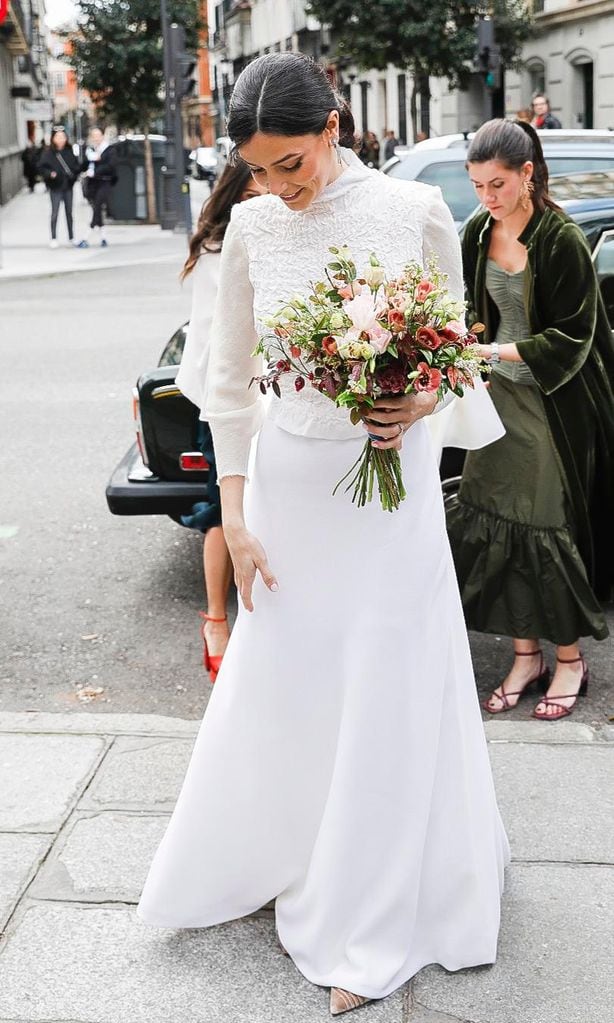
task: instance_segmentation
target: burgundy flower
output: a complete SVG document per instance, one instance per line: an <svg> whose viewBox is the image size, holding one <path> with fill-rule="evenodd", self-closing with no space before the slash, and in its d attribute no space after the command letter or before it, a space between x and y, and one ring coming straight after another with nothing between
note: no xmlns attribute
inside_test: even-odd
<svg viewBox="0 0 614 1023"><path fill-rule="evenodd" d="M443 342L443 340L434 328L426 326L420 326L416 333L416 341L419 346L431 350L435 350L441 346Z"/></svg>
<svg viewBox="0 0 614 1023"><path fill-rule="evenodd" d="M294 381L294 385L297 392L301 391L305 385L305 379L301 376L297 376Z"/></svg>
<svg viewBox="0 0 614 1023"><path fill-rule="evenodd" d="M384 394L395 394L404 393L407 386L407 377L406 373L400 366L391 365L377 370L374 378Z"/></svg>
<svg viewBox="0 0 614 1023"><path fill-rule="evenodd" d="M432 392L437 391L442 381L442 374L437 368L432 368L425 362L419 362L416 368L420 375L414 381L414 387L416 391Z"/></svg>

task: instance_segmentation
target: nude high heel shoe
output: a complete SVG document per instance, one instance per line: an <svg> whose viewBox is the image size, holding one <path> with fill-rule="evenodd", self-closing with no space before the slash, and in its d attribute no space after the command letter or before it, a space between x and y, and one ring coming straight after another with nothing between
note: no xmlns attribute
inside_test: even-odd
<svg viewBox="0 0 614 1023"><path fill-rule="evenodd" d="M345 1013L368 1003L373 999L358 995L340 988L332 987L330 993L330 1011L333 1016Z"/></svg>

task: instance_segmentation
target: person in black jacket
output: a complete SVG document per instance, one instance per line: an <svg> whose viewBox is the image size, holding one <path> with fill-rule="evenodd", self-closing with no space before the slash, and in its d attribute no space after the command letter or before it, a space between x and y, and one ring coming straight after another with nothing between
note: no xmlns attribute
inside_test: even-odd
<svg viewBox="0 0 614 1023"><path fill-rule="evenodd" d="M63 126L56 126L52 131L50 144L41 157L38 168L49 191L51 202L51 248L58 248L56 236L57 223L60 207L64 204L69 240L73 242L73 187L81 169L80 163L70 147L66 133Z"/></svg>
<svg viewBox="0 0 614 1023"><path fill-rule="evenodd" d="M38 149L32 140L30 140L21 154L21 158L23 167L23 174L27 182L30 193L34 192L38 174L38 164L39 154Z"/></svg>
<svg viewBox="0 0 614 1023"><path fill-rule="evenodd" d="M79 243L79 247L84 248L88 247L92 238L99 237L101 246L106 247L108 243L104 231L104 208L108 210L112 187L117 183L117 160L115 147L109 144L100 128L94 126L90 133L90 144L86 150L86 160L87 168L84 186L84 196L92 206L92 218L88 237Z"/></svg>

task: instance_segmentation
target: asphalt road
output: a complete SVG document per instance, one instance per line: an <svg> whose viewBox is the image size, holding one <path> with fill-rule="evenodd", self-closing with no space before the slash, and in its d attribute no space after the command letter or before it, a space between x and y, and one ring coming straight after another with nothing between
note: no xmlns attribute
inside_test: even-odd
<svg viewBox="0 0 614 1023"><path fill-rule="evenodd" d="M133 439L130 391L139 373L155 364L165 340L189 314L190 286L177 283L177 266L171 262L38 279L0 282L0 437L0 710L94 711L156 713L189 718L200 717L211 689L202 669L198 609L204 606L200 536L162 517L118 518L108 513L104 493L108 476ZM603 723L614 710L614 640L586 644L594 679L574 719ZM480 693L497 684L509 663L509 641L489 636L471 636ZM77 694L84 685L104 690L90 702L82 702ZM526 719L532 705L529 699L513 715Z"/></svg>

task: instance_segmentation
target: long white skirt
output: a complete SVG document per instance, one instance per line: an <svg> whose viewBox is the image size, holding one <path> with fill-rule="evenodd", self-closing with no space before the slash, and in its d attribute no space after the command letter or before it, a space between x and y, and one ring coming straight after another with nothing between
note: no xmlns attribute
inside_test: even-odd
<svg viewBox="0 0 614 1023"><path fill-rule="evenodd" d="M496 802L462 611L447 538L437 469L425 423L419 422L407 434L402 455L407 496L398 512L383 513L377 500L359 510L347 494L330 492L357 456L363 441L324 441L291 435L267 421L260 435L252 484L248 488L248 525L262 542L280 586L276 594L256 582L253 615L241 610L199 733L178 803L151 867L137 912L145 923L172 928L209 926L251 913L275 897L279 938L302 973L317 985L341 987L374 999L386 996L427 964L438 963L451 970L495 961L504 870L510 854Z"/></svg>

